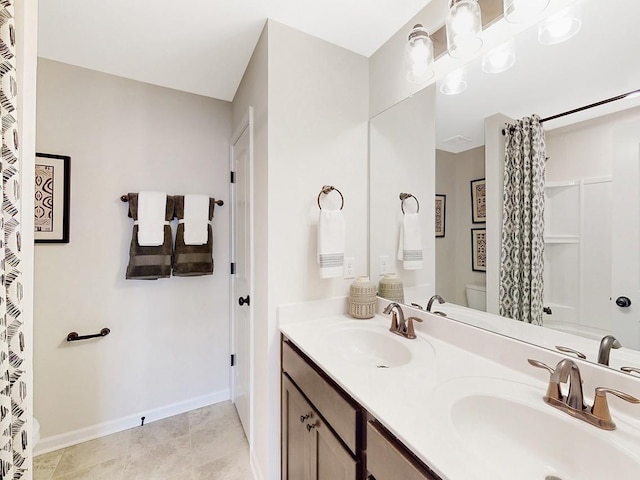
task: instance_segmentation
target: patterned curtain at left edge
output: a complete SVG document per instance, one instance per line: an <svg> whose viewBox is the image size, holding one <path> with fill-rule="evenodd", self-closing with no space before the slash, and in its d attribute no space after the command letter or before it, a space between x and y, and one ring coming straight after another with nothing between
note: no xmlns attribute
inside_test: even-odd
<svg viewBox="0 0 640 480"><path fill-rule="evenodd" d="M0 310L0 480L14 480L26 478L28 465L27 452L27 427L26 422L28 413L25 409L27 390L23 363L26 356L23 327L21 316L22 288L20 268L21 243L20 226L20 186L17 113L17 93L14 6L14 0L0 0L0 110L2 141L0 168L2 175L2 214L0 218Z"/></svg>
<svg viewBox="0 0 640 480"><path fill-rule="evenodd" d="M546 152L544 133L540 119L536 114L522 119L515 124L507 126L504 175L503 216L502 243L501 250L499 315L533 324L542 325L543 306L544 234L544 191Z"/></svg>

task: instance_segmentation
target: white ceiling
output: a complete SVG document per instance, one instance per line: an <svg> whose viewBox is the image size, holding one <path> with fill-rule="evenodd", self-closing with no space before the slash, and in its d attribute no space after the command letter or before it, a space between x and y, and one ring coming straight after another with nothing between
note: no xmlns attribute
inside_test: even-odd
<svg viewBox="0 0 640 480"><path fill-rule="evenodd" d="M457 96L447 96L438 92L436 105L437 148L456 153L484 144L484 118L500 112L516 119L536 113L544 118L640 88L640 62L637 57L640 50L640 31L636 25L640 15L640 0L617 0L613 3L599 0L585 0L576 4L582 21L582 28L576 36L561 45L543 46L537 41L537 27L522 32L516 39L516 64L508 71L498 74L482 73L480 58L466 66L468 89ZM460 145L444 144L443 140L459 135L471 138L471 142ZM610 112L605 106L589 111L592 116ZM561 120L545 123L545 129L561 126ZM573 115L564 119L574 123L580 117ZM638 104L638 98L626 104Z"/></svg>
<svg viewBox="0 0 640 480"><path fill-rule="evenodd" d="M368 57L432 0L145 0L39 0L39 56L140 81L229 101L233 98L267 18L272 19Z"/></svg>

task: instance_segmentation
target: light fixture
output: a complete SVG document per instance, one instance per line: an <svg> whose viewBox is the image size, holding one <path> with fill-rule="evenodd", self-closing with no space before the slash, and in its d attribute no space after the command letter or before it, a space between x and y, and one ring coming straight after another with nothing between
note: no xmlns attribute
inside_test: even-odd
<svg viewBox="0 0 640 480"><path fill-rule="evenodd" d="M534 19L547 8L550 0L504 0L504 14L505 20L511 23L525 23Z"/></svg>
<svg viewBox="0 0 640 480"><path fill-rule="evenodd" d="M467 87L467 83L465 79L465 73L463 69L459 69L453 72L452 72L445 77L442 81L440 86L440 90L442 94L449 95L456 95L463 92Z"/></svg>
<svg viewBox="0 0 640 480"><path fill-rule="evenodd" d="M406 61L407 79L413 83L421 83L430 79L434 76L433 63L434 59L433 44L426 29L420 24L416 24L409 34L405 57Z"/></svg>
<svg viewBox="0 0 640 480"><path fill-rule="evenodd" d="M483 44L483 42L480 36L482 29L481 10L477 0L450 0L450 9L446 21L447 46L449 54L455 58L467 58L479 51Z"/></svg>
<svg viewBox="0 0 640 480"><path fill-rule="evenodd" d="M539 24L538 31L538 38L540 43L544 45L552 45L562 43L577 34L581 27L581 22L574 9L568 8L550 17Z"/></svg>
<svg viewBox="0 0 640 480"><path fill-rule="evenodd" d="M516 57L515 50L515 42L511 40L487 53L482 59L482 70L487 73L500 73L506 71L514 65Z"/></svg>

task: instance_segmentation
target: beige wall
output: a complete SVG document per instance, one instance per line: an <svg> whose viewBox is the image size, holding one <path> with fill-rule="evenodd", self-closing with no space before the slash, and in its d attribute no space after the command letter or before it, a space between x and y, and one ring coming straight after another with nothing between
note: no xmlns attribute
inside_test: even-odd
<svg viewBox="0 0 640 480"><path fill-rule="evenodd" d="M70 244L36 245L35 266L35 414L40 418L44 446L50 446L137 425L141 414L150 420L228 398L229 372L229 274L228 140L230 136L231 112L230 103L167 89L46 60L40 58L38 80L37 151L71 156L71 181ZM227 201L224 207L217 208L214 220L214 258L217 266L213 276L163 279L155 281L124 280L133 221L127 217L127 206L118 199L123 193L157 189L171 194L202 193ZM102 340L66 344L67 332L93 333L108 326L113 332Z"/></svg>
<svg viewBox="0 0 640 480"><path fill-rule="evenodd" d="M234 129L239 127L250 106L254 107L254 146L253 150L254 170L254 236L255 240L254 263L254 280L255 290L252 294L254 348L253 353L253 404L254 412L252 429L254 433L251 448L251 462L257 479L267 479L269 439L268 403L260 400L268 396L268 370L265 361L267 355L268 325L266 321L268 309L268 253L267 230L269 216L267 191L268 183L268 50L269 43L268 25L266 25L257 44L232 104L232 124Z"/></svg>
<svg viewBox="0 0 640 480"><path fill-rule="evenodd" d="M467 305L465 293L465 285L473 283L478 284L485 284L486 273L472 271L471 254L471 228L484 228L486 224L473 224L471 214L470 181L484 177L484 146L473 149L455 154L438 150L436 154L436 193L447 195L445 237L436 240L436 291L447 301L461 305Z"/></svg>

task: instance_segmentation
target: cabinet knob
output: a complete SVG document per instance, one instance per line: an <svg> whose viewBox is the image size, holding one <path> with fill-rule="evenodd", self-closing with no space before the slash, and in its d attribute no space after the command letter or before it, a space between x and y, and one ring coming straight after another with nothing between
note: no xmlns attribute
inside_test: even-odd
<svg viewBox="0 0 640 480"><path fill-rule="evenodd" d="M308 414L305 414L307 415L301 415L300 418L300 423L304 423L306 419L307 420L312 415Z"/></svg>
<svg viewBox="0 0 640 480"><path fill-rule="evenodd" d="M629 307L631 305L631 301L628 297L622 296L621 296L616 299L616 304L618 307L625 308Z"/></svg>
<svg viewBox="0 0 640 480"><path fill-rule="evenodd" d="M315 428L316 428L317 425L315 424L307 424L306 427L307 431L309 432Z"/></svg>
<svg viewBox="0 0 640 480"><path fill-rule="evenodd" d="M248 295L245 297L247 298L239 297L238 302L240 306L246 305L250 305L250 296Z"/></svg>

